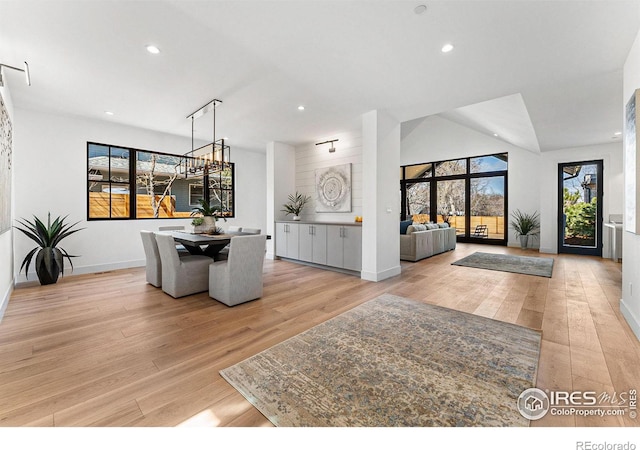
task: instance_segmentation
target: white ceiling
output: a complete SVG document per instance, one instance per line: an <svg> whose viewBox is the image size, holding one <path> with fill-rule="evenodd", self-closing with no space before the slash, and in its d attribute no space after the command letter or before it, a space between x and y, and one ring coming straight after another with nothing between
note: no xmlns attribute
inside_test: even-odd
<svg viewBox="0 0 640 450"><path fill-rule="evenodd" d="M20 73L4 71L16 107L89 117L186 136L192 131L186 116L215 97L224 100L217 114L217 137L229 136L231 146L263 151L268 141L295 143L309 142L360 127L362 114L373 109L387 109L401 121L444 112L473 127L507 136L525 132L520 145L547 150L609 142L622 125L622 66L640 26L640 1L580 1L310 1L60 1L0 0L0 63L16 65L29 61L33 86L27 88ZM503 112L485 106L455 113L454 109L502 97ZM209 118L196 121L197 137L208 138L212 129ZM147 44L157 45L162 53L153 56L144 49ZM445 42L453 42L455 49L446 55L439 51ZM417 16L413 10L421 2L429 7L426 13ZM518 113L510 122L510 109ZM296 110L301 103L307 110ZM527 115L531 124L522 123Z"/></svg>

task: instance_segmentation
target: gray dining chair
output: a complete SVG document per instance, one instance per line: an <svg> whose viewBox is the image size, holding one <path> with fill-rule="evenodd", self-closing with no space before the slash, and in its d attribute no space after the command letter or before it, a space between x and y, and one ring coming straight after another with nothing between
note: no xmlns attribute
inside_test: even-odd
<svg viewBox="0 0 640 450"><path fill-rule="evenodd" d="M209 287L209 266L213 261L210 257L202 255L194 255L179 257L173 237L167 235L156 233L155 237L159 251L162 268L162 288L164 292L175 298L206 291Z"/></svg>
<svg viewBox="0 0 640 450"><path fill-rule="evenodd" d="M215 262L209 266L209 296L214 299L229 306L235 305L262 297L263 287L263 267L266 244L266 235L249 235L232 237L227 260Z"/></svg>
<svg viewBox="0 0 640 450"><path fill-rule="evenodd" d="M261 229L255 228L249 228L243 227L242 231L243 233L252 234L259 234L261 233Z"/></svg>
<svg viewBox="0 0 640 450"><path fill-rule="evenodd" d="M160 256L154 233L150 231L143 230L140 232L142 240L146 259L146 281L150 284L156 287L161 287L162 283L162 273Z"/></svg>
<svg viewBox="0 0 640 450"><path fill-rule="evenodd" d="M160 231L185 231L185 226L159 226L158 229ZM182 245L180 244L176 244L176 247L178 251L180 256L185 256L190 254L188 250Z"/></svg>

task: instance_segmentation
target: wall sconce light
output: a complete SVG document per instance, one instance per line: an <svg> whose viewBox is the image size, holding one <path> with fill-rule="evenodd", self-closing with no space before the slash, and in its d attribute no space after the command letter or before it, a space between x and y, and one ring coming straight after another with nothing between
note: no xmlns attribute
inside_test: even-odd
<svg viewBox="0 0 640 450"><path fill-rule="evenodd" d="M335 139L333 140L329 140L322 142L314 144L316 145L320 145L330 143L331 145L331 147L329 149L329 153L334 153L336 149L333 144L333 143L338 141L340 139Z"/></svg>
<svg viewBox="0 0 640 450"><path fill-rule="evenodd" d="M2 68L6 68L11 69L25 73L25 78L27 85L31 86L29 67L26 61L24 63L24 67L23 69L16 67L0 63L0 87L4 86L3 80L2 77Z"/></svg>

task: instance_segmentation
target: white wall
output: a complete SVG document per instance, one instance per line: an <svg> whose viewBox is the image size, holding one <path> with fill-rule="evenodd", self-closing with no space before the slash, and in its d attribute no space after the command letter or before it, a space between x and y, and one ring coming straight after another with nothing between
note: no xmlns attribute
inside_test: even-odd
<svg viewBox="0 0 640 450"><path fill-rule="evenodd" d="M295 191L295 148L290 145L278 142L268 142L266 150L266 168L265 172L266 178L266 213L267 225L266 223L267 234L271 235L272 239L267 241L267 248L266 257L269 259L275 259L275 220L281 220L287 218L282 211L282 205L287 202L287 197Z"/></svg>
<svg viewBox="0 0 640 450"><path fill-rule="evenodd" d="M361 134L352 132L339 134L330 136L325 139L319 139L318 143L330 139L340 139L334 143L336 150L333 154L328 151L329 145L316 146L315 142L295 147L295 188L298 192L310 196L311 200L305 207L301 215L303 220L327 221L332 222L353 222L356 216L362 216L362 139ZM351 163L352 175L352 211L341 213L316 213L317 196L315 186L315 169Z"/></svg>
<svg viewBox="0 0 640 450"><path fill-rule="evenodd" d="M14 256L13 239L13 228L0 234L0 320L2 320L3 314L8 304L9 298L12 292L14 284L13 261ZM0 93L12 123L12 127L15 132L15 126L13 105L8 87L0 87ZM15 186L12 186L12 210L15 210ZM15 158L15 133L13 139L13 158ZM11 223L13 223L14 214L11 214Z"/></svg>
<svg viewBox="0 0 640 450"><path fill-rule="evenodd" d="M65 239L63 246L69 253L81 256L74 259L74 273L88 273L119 268L139 266L144 264L144 253L138 232L143 229L156 230L162 225L187 225L191 219L160 219L101 221L87 222L86 143L90 141L169 153L181 154L191 148L191 139L101 121L15 109L15 136L14 180L15 204L15 218L38 216L44 218L49 210L55 216L69 214L68 221L82 221L80 225L87 228ZM264 228L264 200L253 194L260 181L248 185L236 183L236 192L238 216L233 222L251 224ZM264 180L264 159L256 154L233 150L232 155L237 165L237 176L244 181L253 177L257 180ZM32 244L26 237L15 235L15 270L19 270L19 264ZM29 274L29 280L37 280L35 272ZM25 281L25 275L20 274L17 281Z"/></svg>
<svg viewBox="0 0 640 450"><path fill-rule="evenodd" d="M623 256L622 297L620 307L621 311L636 335L640 340L640 235L623 231ZM640 32L639 32L631 49L624 66L623 101L623 109L635 90L640 88ZM640 204L635 206L640 209Z"/></svg>
<svg viewBox="0 0 640 450"><path fill-rule="evenodd" d="M266 154L262 151L249 151L232 147L231 159L235 164L235 218L227 219L227 222L218 221L217 225L226 228L231 225L258 228L266 234L266 206L263 195L266 184Z"/></svg>
<svg viewBox="0 0 640 450"><path fill-rule="evenodd" d="M540 208L541 222L540 251L546 253L557 253L558 229L557 223L558 201L558 164L594 160L603 160L603 194L603 220L608 223L610 214L622 214L623 210L622 194L623 190L623 155L621 142L615 143L557 150L542 154L538 175L538 181L540 192ZM610 255L608 232L603 232L603 256Z"/></svg>
<svg viewBox="0 0 640 450"><path fill-rule="evenodd" d="M537 177L539 173L540 155L483 134L438 116L429 116L422 119L403 124L400 160L401 165L413 164L506 152L509 156L508 196L509 210L509 217L515 209L530 213L536 211L540 212L540 192ZM511 228L508 230L508 246L520 246ZM537 241L532 245L537 247Z"/></svg>

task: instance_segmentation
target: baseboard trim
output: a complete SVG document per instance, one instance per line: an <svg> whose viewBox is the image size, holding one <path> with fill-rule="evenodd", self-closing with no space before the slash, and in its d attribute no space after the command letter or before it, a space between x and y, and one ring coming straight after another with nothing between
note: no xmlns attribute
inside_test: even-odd
<svg viewBox="0 0 640 450"><path fill-rule="evenodd" d="M373 272L361 271L361 279L369 281L378 282L401 274L401 266L398 265L389 269L379 272Z"/></svg>
<svg viewBox="0 0 640 450"><path fill-rule="evenodd" d="M15 284L15 277L10 284L6 292L0 301L0 323L2 320L5 312L8 306L9 300L13 291Z"/></svg>
<svg viewBox="0 0 640 450"><path fill-rule="evenodd" d="M342 273L347 275L360 276L360 272L331 266L310 262L282 257L277 257L276 259L289 262L316 268L324 270L327 270Z"/></svg>
<svg viewBox="0 0 640 450"><path fill-rule="evenodd" d="M70 266L65 264L65 275L77 275L97 273L121 269L140 267L146 265L146 260L132 260L130 261L124 261L115 263L81 266L75 266L72 272ZM28 280L24 274L20 274L16 282L16 286L20 286L21 284L30 283L39 280L35 271L33 272L29 272L29 276Z"/></svg>
<svg viewBox="0 0 640 450"><path fill-rule="evenodd" d="M620 310L623 316L626 320L636 337L640 340L640 322L631 311L628 307L624 300L625 299L620 299Z"/></svg>

